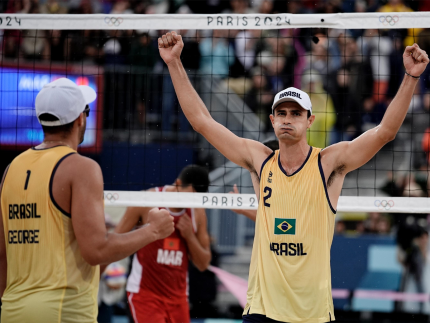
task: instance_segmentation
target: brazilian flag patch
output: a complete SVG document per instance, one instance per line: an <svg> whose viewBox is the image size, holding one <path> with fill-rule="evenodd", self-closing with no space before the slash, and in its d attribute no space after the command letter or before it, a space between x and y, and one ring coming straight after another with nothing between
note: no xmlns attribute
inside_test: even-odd
<svg viewBox="0 0 430 323"><path fill-rule="evenodd" d="M281 235L285 234L290 235L295 235L296 231L296 219L291 219L275 218L274 233L276 235Z"/></svg>

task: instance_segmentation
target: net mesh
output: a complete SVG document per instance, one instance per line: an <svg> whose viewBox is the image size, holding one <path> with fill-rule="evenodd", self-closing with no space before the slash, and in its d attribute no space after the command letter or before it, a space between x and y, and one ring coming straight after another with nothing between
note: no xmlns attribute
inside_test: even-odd
<svg viewBox="0 0 430 323"><path fill-rule="evenodd" d="M92 104L85 140L79 150L101 164L106 191L137 191L172 183L183 167L189 164L204 165L210 172L210 193L228 193L236 183L241 193L254 194L249 173L228 161L191 127L181 110L167 69L158 54L157 38L169 28L182 33L185 44L182 61L192 83L215 119L239 136L264 142L276 140L268 117L274 94L290 86L298 87L310 94L316 120L308 134L309 144L322 148L343 140L351 140L380 122L387 107L395 95L404 75L402 55L405 46L416 42L424 49L430 51L430 34L426 25L430 15L420 12L391 14L295 15L115 15L36 15L0 14L1 40L0 93L0 133L1 167L5 168L14 156L43 139L43 134L34 112L34 100L43 85L59 77L67 77L79 84L89 85L96 90L99 98ZM417 87L405 121L395 140L387 145L366 165L347 175L342 193L346 211L361 210L362 197L376 197L369 201L369 207L384 212L393 205L411 205L421 212L428 212L426 200L396 200L400 197L427 197L430 109L429 76L426 70Z"/></svg>

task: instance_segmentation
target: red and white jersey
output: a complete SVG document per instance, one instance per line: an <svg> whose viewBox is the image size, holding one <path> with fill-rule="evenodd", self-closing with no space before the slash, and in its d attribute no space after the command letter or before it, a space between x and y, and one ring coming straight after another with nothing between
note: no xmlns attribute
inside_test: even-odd
<svg viewBox="0 0 430 323"><path fill-rule="evenodd" d="M195 218L193 209L184 209L180 212L175 213L166 208L174 218L175 228L174 232L168 237L154 242L139 250L133 257L132 269L128 279L126 290L131 293L143 293L162 298L163 300L175 302L181 299L187 299L188 295L188 248L185 240L176 228L176 224L179 220L181 216L190 216L193 224L194 232L197 231ZM161 188L155 188L157 192L165 191L165 187Z"/></svg>

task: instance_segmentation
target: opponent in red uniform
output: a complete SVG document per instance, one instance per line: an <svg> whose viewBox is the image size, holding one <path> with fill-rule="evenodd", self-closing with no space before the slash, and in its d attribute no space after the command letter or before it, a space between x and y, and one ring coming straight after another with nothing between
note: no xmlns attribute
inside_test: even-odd
<svg viewBox="0 0 430 323"><path fill-rule="evenodd" d="M175 231L168 237L150 244L138 251L133 258L132 269L127 284L127 292L130 309L135 323L190 323L188 297L188 259L190 258L198 269L202 271L206 270L211 260L210 241L207 229L207 221L204 209L173 209L167 209L174 218L175 226ZM206 192L209 184L208 172L203 168L192 164L183 169L173 185L151 189L152 191L175 192ZM138 223L144 224L147 214L151 208L129 207L116 229L117 232L128 232Z"/></svg>

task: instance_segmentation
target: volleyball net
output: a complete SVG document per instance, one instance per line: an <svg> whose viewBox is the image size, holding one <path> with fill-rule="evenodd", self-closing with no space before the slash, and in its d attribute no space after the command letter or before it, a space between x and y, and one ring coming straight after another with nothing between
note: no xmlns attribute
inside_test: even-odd
<svg viewBox="0 0 430 323"><path fill-rule="evenodd" d="M249 173L227 160L190 126L181 110L167 68L158 54L157 37L173 29L182 35L185 44L181 59L191 81L215 120L239 136L263 142L276 140L269 118L274 94L292 85L310 94L316 120L308 134L309 144L321 148L345 140L352 140L367 130L379 124L387 107L395 95L404 76L402 56L405 46L417 43L430 53L430 12L405 13L239 15L235 14L195 15L86 15L0 14L1 42L0 89L0 149L3 156L3 169L17 153L44 140L42 130L35 117L34 100L43 85L60 77L67 77L79 84L89 85L97 91L98 98L91 106L85 139L78 150L100 162L105 182L105 202L107 207L143 206L176 207L199 207L221 209L255 209L258 205ZM428 198L428 165L430 149L430 69L426 70L417 87L405 121L394 141L388 144L367 164L346 176L338 209L344 212L430 213ZM186 194L138 192L172 183L184 167L190 164L202 165L210 171L209 193ZM241 194L228 194L235 183Z"/></svg>

